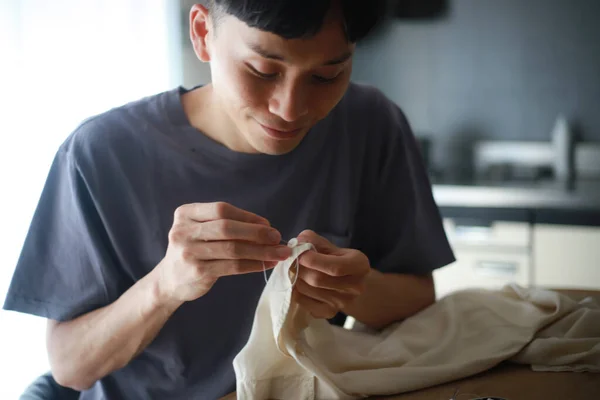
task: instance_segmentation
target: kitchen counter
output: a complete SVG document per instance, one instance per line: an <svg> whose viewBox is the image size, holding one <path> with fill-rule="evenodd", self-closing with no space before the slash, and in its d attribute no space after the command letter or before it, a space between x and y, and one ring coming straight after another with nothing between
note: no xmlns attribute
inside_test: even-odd
<svg viewBox="0 0 600 400"><path fill-rule="evenodd" d="M456 394L455 400L471 400L504 399L508 400L519 399L539 400L556 399L587 400L594 398L600 391L600 379L593 373L561 372L534 372L527 366L504 362L489 370L476 375L430 388L398 395L372 397L371 400L429 400L436 399L445 400L452 399L454 394Z"/></svg>
<svg viewBox="0 0 600 400"><path fill-rule="evenodd" d="M581 181L574 183L572 188L568 189L563 185L552 182L526 183L509 183L501 184L486 182L456 183L433 183L433 193L439 207L472 207L545 209L568 210L576 209L583 210L600 211L600 181Z"/></svg>
<svg viewBox="0 0 600 400"><path fill-rule="evenodd" d="M502 220L538 223L565 224L600 226L600 180L575 182L571 188L551 181L543 182L515 183L467 182L462 183L440 182L433 184L433 194L437 204L444 216L453 217L484 216Z"/></svg>
<svg viewBox="0 0 600 400"><path fill-rule="evenodd" d="M368 399L375 400L448 400L456 393L455 400L487 400L489 396L501 396L500 398L510 400L522 399L539 400L557 399L588 400L600 392L600 379L593 373L563 372L533 372L529 366L505 362L489 370L473 376L424 389L406 393L388 396L373 396ZM233 392L219 400L237 400L236 392Z"/></svg>

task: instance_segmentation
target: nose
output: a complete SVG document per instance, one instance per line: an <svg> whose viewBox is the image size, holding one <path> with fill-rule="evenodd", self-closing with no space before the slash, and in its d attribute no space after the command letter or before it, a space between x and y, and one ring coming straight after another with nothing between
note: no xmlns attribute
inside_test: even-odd
<svg viewBox="0 0 600 400"><path fill-rule="evenodd" d="M308 114L307 92L302 88L300 83L296 82L289 82L287 83L282 83L275 88L271 94L271 97L269 101L269 111L273 114L288 122L296 121L304 116Z"/></svg>

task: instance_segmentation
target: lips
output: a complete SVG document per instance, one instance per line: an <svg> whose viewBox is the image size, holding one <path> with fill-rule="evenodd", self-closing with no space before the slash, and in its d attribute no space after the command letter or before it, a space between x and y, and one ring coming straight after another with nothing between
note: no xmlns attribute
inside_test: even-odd
<svg viewBox="0 0 600 400"><path fill-rule="evenodd" d="M259 123L263 129L270 137L278 139L287 139L291 138L295 136L301 132L302 128L288 129L280 129L267 126Z"/></svg>

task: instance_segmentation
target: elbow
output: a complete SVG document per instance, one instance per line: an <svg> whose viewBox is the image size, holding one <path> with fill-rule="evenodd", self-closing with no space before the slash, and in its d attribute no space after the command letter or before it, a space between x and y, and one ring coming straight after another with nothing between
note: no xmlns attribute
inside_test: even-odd
<svg viewBox="0 0 600 400"><path fill-rule="evenodd" d="M102 377L94 367L84 365L78 362L80 358L78 357L70 357L63 355L55 354L49 353L50 370L54 379L58 385L81 392L92 388L97 381Z"/></svg>
<svg viewBox="0 0 600 400"><path fill-rule="evenodd" d="M78 367L73 360L64 359L58 360L49 353L50 369L54 381L60 386L81 392L90 389L94 384L96 380L85 373L82 368Z"/></svg>
<svg viewBox="0 0 600 400"><path fill-rule="evenodd" d="M87 379L83 376L67 372L63 369L55 367L51 367L51 371L53 378L56 382L60 386L78 391L84 391L90 389L94 385L95 381Z"/></svg>
<svg viewBox="0 0 600 400"><path fill-rule="evenodd" d="M91 389L97 381L105 375L102 371L102 366L96 365L88 365L80 363L81 357L72 357L56 354L49 353L50 369L53 377L57 384L63 387L75 390L80 392Z"/></svg>
<svg viewBox="0 0 600 400"><path fill-rule="evenodd" d="M60 322L49 320L47 327L47 333L46 342L48 359L53 380L60 386L78 391L83 391L91 388L94 384L96 380L86 374L86 370L78 361L82 358L73 356L76 351L65 344L70 342L63 336Z"/></svg>

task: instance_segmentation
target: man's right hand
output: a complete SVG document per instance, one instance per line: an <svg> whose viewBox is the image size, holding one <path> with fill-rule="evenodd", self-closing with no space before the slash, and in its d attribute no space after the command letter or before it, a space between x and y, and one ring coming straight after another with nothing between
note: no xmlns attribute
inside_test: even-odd
<svg viewBox="0 0 600 400"><path fill-rule="evenodd" d="M262 271L264 262L265 268L273 268L279 261L284 260L291 255L291 249L286 246L279 245L282 236L276 229L272 228L266 219L223 202L215 203L199 203L183 205L176 210L173 225L169 233L169 243L165 256L155 269L159 274L159 293L164 299L183 302L197 299L207 293L219 277Z"/></svg>

